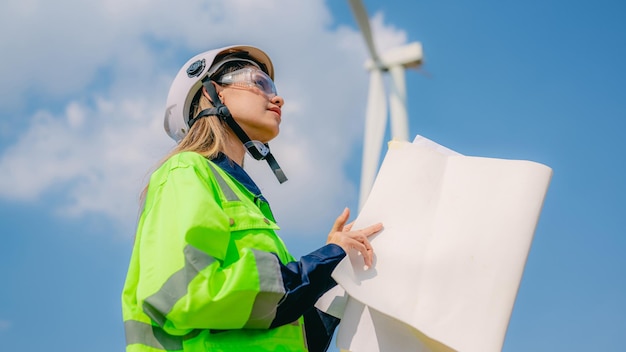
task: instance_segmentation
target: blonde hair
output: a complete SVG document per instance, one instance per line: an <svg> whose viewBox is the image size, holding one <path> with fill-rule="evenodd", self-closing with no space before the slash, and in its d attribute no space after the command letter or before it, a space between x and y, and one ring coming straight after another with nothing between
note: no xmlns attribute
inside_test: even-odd
<svg viewBox="0 0 626 352"><path fill-rule="evenodd" d="M207 116L196 121L182 140L167 154L156 164L155 170L171 157L181 152L190 151L198 153L209 159L215 158L219 153L225 149L226 141L228 137L225 124L216 116ZM196 116L203 110L213 107L211 101L200 90L192 105L192 116ZM149 184L148 182L141 193L140 198L141 209L143 207Z"/></svg>

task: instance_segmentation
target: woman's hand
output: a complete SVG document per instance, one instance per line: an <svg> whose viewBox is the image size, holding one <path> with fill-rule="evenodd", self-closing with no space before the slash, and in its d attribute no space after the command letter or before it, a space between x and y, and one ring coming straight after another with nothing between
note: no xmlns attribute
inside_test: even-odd
<svg viewBox="0 0 626 352"><path fill-rule="evenodd" d="M368 238L370 236L380 231L383 227L382 223L378 223L365 228L354 231L351 231L353 223L346 224L350 214L349 208L345 208L341 215L337 218L331 231L328 236L327 244L333 243L339 245L347 254L350 249L354 249L361 253L365 261L366 269L372 266L373 259L373 250Z"/></svg>

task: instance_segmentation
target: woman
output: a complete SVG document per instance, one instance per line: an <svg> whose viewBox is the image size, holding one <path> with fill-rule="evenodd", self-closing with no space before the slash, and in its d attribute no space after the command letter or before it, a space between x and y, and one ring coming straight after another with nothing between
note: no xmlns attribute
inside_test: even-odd
<svg viewBox="0 0 626 352"><path fill-rule="evenodd" d="M122 298L127 351L325 351L338 321L314 308L317 299L336 284L330 274L351 248L361 253L367 266L372 265L373 251L367 237L381 230L381 223L353 232L346 223L350 213L347 209L338 217L328 236L327 245L295 261L275 232L278 228L267 202L253 181L242 168L246 150L256 159L266 159L281 183L287 180L266 144L278 135L284 101L277 93L273 81L273 64L262 50L248 46L232 46L202 53L189 60L177 75L170 89L165 118L165 130L178 144L153 174L142 196L144 202Z"/></svg>

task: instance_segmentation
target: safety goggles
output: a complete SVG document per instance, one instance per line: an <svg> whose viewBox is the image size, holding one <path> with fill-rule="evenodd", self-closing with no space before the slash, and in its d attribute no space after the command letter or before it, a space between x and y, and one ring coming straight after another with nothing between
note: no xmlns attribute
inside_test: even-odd
<svg viewBox="0 0 626 352"><path fill-rule="evenodd" d="M215 82L222 84L231 85L250 88L255 87L259 89L270 99L277 95L277 91L273 81L264 71L255 68L247 67L223 75Z"/></svg>

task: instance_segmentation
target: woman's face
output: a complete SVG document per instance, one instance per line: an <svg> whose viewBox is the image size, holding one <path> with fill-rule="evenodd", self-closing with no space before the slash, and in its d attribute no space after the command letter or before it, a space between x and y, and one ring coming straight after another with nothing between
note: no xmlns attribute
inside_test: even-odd
<svg viewBox="0 0 626 352"><path fill-rule="evenodd" d="M276 137L279 132L279 127L281 120L281 109L284 104L284 100L281 96L275 95L271 97L267 95L260 88L253 86L251 87L239 85L223 85L217 88L221 100L228 108L231 114L236 121L251 139L266 143Z"/></svg>

